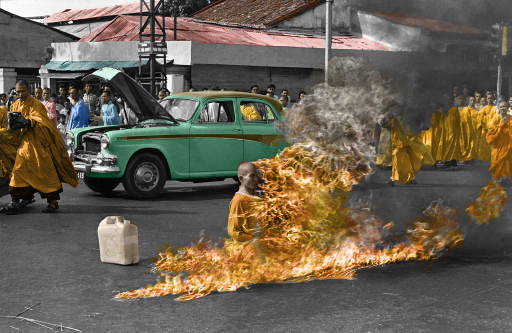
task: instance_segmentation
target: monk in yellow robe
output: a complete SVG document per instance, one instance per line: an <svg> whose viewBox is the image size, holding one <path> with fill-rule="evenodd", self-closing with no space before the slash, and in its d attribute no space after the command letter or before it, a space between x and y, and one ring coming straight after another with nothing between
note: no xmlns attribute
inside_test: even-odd
<svg viewBox="0 0 512 333"><path fill-rule="evenodd" d="M486 140L488 144L492 145L492 151L491 164L489 170L492 176L495 180L499 180L505 177L512 177L512 119L508 114L508 105L506 101L501 101L499 105L500 120L496 119L492 128L489 129L486 135Z"/></svg>
<svg viewBox="0 0 512 333"><path fill-rule="evenodd" d="M440 110L439 110L432 114L431 119L432 130L431 147L431 154L435 161L442 161L443 156L443 136L444 128L443 130L444 118L444 113Z"/></svg>
<svg viewBox="0 0 512 333"><path fill-rule="evenodd" d="M239 190L235 194L231 201L230 206L228 220L228 233L235 242L245 242L253 240L257 225L257 220L255 211L253 207L255 203L262 200L255 194L260 180L258 171L255 165L249 162L241 162L238 168L238 178L240 182Z"/></svg>
<svg viewBox="0 0 512 333"><path fill-rule="evenodd" d="M392 160L392 169L391 182L409 183L413 183L416 174L421 167L423 159L428 150L424 144L420 143L410 130L406 129L399 119L394 118L390 120L391 130Z"/></svg>
<svg viewBox="0 0 512 333"><path fill-rule="evenodd" d="M441 161L456 161L460 160L462 155L461 152L460 140L461 136L461 122L459 106L462 106L464 103L464 96L457 96L455 100L457 105L448 110L444 118L443 127L443 144L442 142L443 149Z"/></svg>
<svg viewBox="0 0 512 333"><path fill-rule="evenodd" d="M461 155L459 160L466 161L474 159L475 132L475 128L473 123L473 119L478 112L474 107L475 99L473 96L470 96L468 105L460 110L460 125L461 129L460 136L460 147Z"/></svg>
<svg viewBox="0 0 512 333"><path fill-rule="evenodd" d="M60 133L48 117L46 107L28 94L28 86L25 81L21 80L16 83L16 93L19 99L12 104L11 113L18 113L17 120L10 125L10 129L20 132L21 137L9 183L12 202L1 210L7 214L15 214L21 212L26 205L33 201L34 192L39 192L42 198L47 198L48 205L42 212L49 213L57 212L58 207L59 193L62 192L62 183L64 182L74 187L78 186L78 179L76 171L64 147Z"/></svg>
<svg viewBox="0 0 512 333"><path fill-rule="evenodd" d="M493 127L495 122L500 118L498 111L494 104L494 96L491 94L487 94L487 105L483 107L479 110L478 117L478 135L479 137L477 153L478 159L484 161L490 161L491 157L491 147L486 141L486 135L488 130Z"/></svg>

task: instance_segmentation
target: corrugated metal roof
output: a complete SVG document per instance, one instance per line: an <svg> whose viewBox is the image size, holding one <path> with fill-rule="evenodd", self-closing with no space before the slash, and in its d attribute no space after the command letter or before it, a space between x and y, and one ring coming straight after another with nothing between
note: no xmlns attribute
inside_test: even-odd
<svg viewBox="0 0 512 333"><path fill-rule="evenodd" d="M311 36L264 31L256 29L228 27L198 22L190 18L178 17L178 40L184 41L184 40L207 44L220 44L243 45L266 46L300 47L307 48L324 48L324 38L320 36ZM80 40L84 42L119 41L139 41L139 18L130 16L120 16ZM376 50L388 50L388 47L382 44L359 37L349 36L333 36L332 45L332 49L353 49ZM166 18L166 32L167 40L173 40L173 18Z"/></svg>
<svg viewBox="0 0 512 333"><path fill-rule="evenodd" d="M326 1L323 0L273 0L269 1L249 0L239 1L241 0L219 0L212 4L195 13L192 17L201 21L234 26L238 26L258 28L268 28L274 26L283 21L299 14Z"/></svg>
<svg viewBox="0 0 512 333"><path fill-rule="evenodd" d="M80 38L84 37L103 25L110 22L110 20L106 21L101 21L86 23L79 24L59 25L53 27L57 29L65 32Z"/></svg>
<svg viewBox="0 0 512 333"><path fill-rule="evenodd" d="M441 20L396 12L374 11L364 11L366 12L399 24L417 27L436 32L463 33L485 34L485 31L472 27Z"/></svg>
<svg viewBox="0 0 512 333"><path fill-rule="evenodd" d="M74 21L93 19L104 17L109 17L128 14L136 14L140 13L140 1L132 3L117 5L107 7L88 9L73 9L75 10L67 9L60 12L54 13L46 19L46 23L54 23Z"/></svg>

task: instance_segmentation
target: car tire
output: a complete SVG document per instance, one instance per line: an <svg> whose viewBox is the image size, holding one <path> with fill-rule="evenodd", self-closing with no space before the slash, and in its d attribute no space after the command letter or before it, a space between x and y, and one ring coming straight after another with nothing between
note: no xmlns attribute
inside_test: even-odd
<svg viewBox="0 0 512 333"><path fill-rule="evenodd" d="M121 181L120 179L110 178L94 178L85 176L84 178L84 182L92 191L97 192L103 194L109 194L118 186Z"/></svg>
<svg viewBox="0 0 512 333"><path fill-rule="evenodd" d="M139 199L147 199L157 197L162 191L166 181L166 172L164 164L159 157L151 153L142 153L135 156L128 164L125 175L123 179L123 185L130 196Z"/></svg>

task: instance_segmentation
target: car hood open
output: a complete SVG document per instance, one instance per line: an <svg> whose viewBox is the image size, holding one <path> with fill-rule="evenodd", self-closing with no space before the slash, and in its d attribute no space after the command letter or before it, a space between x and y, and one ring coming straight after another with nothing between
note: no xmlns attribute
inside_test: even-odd
<svg viewBox="0 0 512 333"><path fill-rule="evenodd" d="M99 79L108 83L123 100L128 104L139 120L139 122L150 119L166 119L178 123L158 102L154 97L139 84L127 74L119 70L113 68L105 67L94 72L84 77L83 81L87 82L93 79Z"/></svg>

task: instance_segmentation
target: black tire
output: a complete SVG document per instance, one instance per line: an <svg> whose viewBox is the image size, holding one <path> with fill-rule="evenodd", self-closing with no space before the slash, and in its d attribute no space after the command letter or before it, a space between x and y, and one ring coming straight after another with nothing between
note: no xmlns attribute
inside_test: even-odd
<svg viewBox="0 0 512 333"><path fill-rule="evenodd" d="M97 192L103 194L109 194L118 186L121 181L120 179L112 178L93 178L85 176L84 178L84 182L92 191Z"/></svg>
<svg viewBox="0 0 512 333"><path fill-rule="evenodd" d="M157 197L162 191L167 179L166 175L167 175L164 164L160 158L154 154L150 153L141 153L132 158L132 159L128 164L123 181L123 185L130 196L139 199L147 199Z"/></svg>

